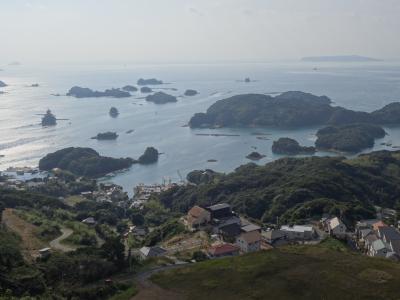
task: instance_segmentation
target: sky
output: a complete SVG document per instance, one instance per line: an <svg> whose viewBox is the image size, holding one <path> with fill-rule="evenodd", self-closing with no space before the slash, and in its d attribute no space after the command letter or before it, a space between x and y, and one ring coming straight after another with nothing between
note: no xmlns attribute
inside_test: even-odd
<svg viewBox="0 0 400 300"><path fill-rule="evenodd" d="M305 56L339 55L356 54L386 59L400 58L400 0L0 0L0 62L18 61L25 62L112 62L196 62L241 61L248 62L298 59Z"/></svg>

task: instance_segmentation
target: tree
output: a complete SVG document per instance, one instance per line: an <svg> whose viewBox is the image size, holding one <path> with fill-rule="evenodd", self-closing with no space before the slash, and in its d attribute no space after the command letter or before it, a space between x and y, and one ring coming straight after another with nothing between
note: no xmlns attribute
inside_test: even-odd
<svg viewBox="0 0 400 300"><path fill-rule="evenodd" d="M108 239L107 239L101 248L102 250L102 256L108 260L119 266L122 266L125 258L125 247L123 243L121 241L119 237L112 237Z"/></svg>

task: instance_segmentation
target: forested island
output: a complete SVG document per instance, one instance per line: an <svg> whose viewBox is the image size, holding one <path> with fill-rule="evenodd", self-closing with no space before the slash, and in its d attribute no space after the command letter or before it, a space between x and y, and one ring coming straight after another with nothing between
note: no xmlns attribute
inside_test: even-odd
<svg viewBox="0 0 400 300"><path fill-rule="evenodd" d="M118 134L115 132L106 132L102 133L98 133L95 137L92 137L92 139L103 140L116 140L118 138Z"/></svg>
<svg viewBox="0 0 400 300"><path fill-rule="evenodd" d="M347 159L343 157L325 157L283 158L262 166L251 163L237 168L234 172L227 174L213 173L211 177L207 176L207 181L197 186L178 187L161 195L160 200L165 206L175 211L185 212L194 205L206 206L220 202L227 202L233 205L235 211L267 223L275 223L277 215L281 224L298 224L302 222L307 222L311 219L319 219L323 213L334 214L340 214L342 218L350 223L357 219L368 218L373 218L375 214L374 205L385 207L395 207L400 204L400 152L379 151L361 155L353 159ZM201 172L191 173L190 181L200 182L194 174L204 174Z"/></svg>
<svg viewBox="0 0 400 300"><path fill-rule="evenodd" d="M114 158L101 156L98 152L90 148L78 148L70 147L48 154L39 161L39 166L40 170L49 171L55 168L57 168L68 171L76 175L92 177L100 177L112 172L128 168L136 161L130 158Z"/></svg>
<svg viewBox="0 0 400 300"><path fill-rule="evenodd" d="M185 91L184 95L187 96L194 96L198 94L198 91L191 89L189 89Z"/></svg>
<svg viewBox="0 0 400 300"><path fill-rule="evenodd" d="M137 84L141 86L146 85L159 85L163 84L163 81L153 78L149 79L145 79L141 78L137 81Z"/></svg>
<svg viewBox="0 0 400 300"><path fill-rule="evenodd" d="M152 95L148 95L146 98L146 101L155 103L156 104L164 104L172 102L177 102L177 98L174 96L167 94L163 92L158 92Z"/></svg>
<svg viewBox="0 0 400 300"><path fill-rule="evenodd" d="M109 115L114 118L118 117L119 113L118 109L115 107L111 107L109 111Z"/></svg>
<svg viewBox="0 0 400 300"><path fill-rule="evenodd" d="M152 93L153 91L151 88L147 87L141 87L140 92L143 93Z"/></svg>
<svg viewBox="0 0 400 300"><path fill-rule="evenodd" d="M96 91L89 88L85 88L76 86L70 89L66 95L71 96L77 98L94 98L103 97L122 98L131 97L131 95L129 92L118 89L113 88L111 89L107 89L104 91Z"/></svg>
<svg viewBox="0 0 400 300"><path fill-rule="evenodd" d="M371 124L349 124L351 125L337 126L329 126L319 130L317 133L317 139L315 144L318 149L325 150L330 150L346 152L358 152L364 149L373 147L376 138L383 138L386 134L385 130L379 126Z"/></svg>
<svg viewBox="0 0 400 300"><path fill-rule="evenodd" d="M138 162L141 164L150 164L154 163L158 161L159 154L158 150L153 147L147 147L143 155L139 157Z"/></svg>
<svg viewBox="0 0 400 300"><path fill-rule="evenodd" d="M248 159L253 160L255 161L260 160L266 156L259 153L254 151L255 152L252 152L245 157Z"/></svg>
<svg viewBox="0 0 400 300"><path fill-rule="evenodd" d="M122 90L129 92L134 92L138 91L138 88L134 86L130 85L127 85L123 87Z"/></svg>
<svg viewBox="0 0 400 300"><path fill-rule="evenodd" d="M301 146L296 140L289 138L281 138L276 141L273 142L272 148L272 152L276 154L292 155L305 154L314 154L316 151L315 147L309 147Z"/></svg>
<svg viewBox="0 0 400 300"><path fill-rule="evenodd" d="M274 97L262 94L248 94L238 95L218 101L209 107L205 113L196 113L190 120L188 125L192 128L246 127L260 127L267 126L283 128L295 128L308 126L325 125L341 125L353 123L394 124L400 124L400 103L391 103L383 108L370 113L350 110L340 107L332 106L329 98L325 96L316 96L312 94L296 91L286 92Z"/></svg>

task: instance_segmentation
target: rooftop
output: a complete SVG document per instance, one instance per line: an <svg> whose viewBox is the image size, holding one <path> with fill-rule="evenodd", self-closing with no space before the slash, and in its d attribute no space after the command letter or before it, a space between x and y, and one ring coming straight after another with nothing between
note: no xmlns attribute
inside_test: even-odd
<svg viewBox="0 0 400 300"><path fill-rule="evenodd" d="M253 224L249 224L244 226L240 229L245 232L257 231L261 229L261 227L257 225Z"/></svg>
<svg viewBox="0 0 400 300"><path fill-rule="evenodd" d="M210 253L213 255L218 255L229 254L233 252L239 251L239 249L237 246L230 244L224 244L220 245L213 246L209 249L209 253Z"/></svg>
<svg viewBox="0 0 400 300"><path fill-rule="evenodd" d="M313 231L312 226L306 225L297 225L291 226L287 225L283 225L282 227L281 225L281 230L285 231L300 232L311 232Z"/></svg>
<svg viewBox="0 0 400 300"><path fill-rule="evenodd" d="M208 207L209 210L214 211L215 211L219 210L224 209L232 207L228 204L226 203L221 203L219 204L213 205Z"/></svg>
<svg viewBox="0 0 400 300"><path fill-rule="evenodd" d="M206 212L206 210L198 206L195 206L193 207L189 210L188 215L189 215L196 218L200 216L201 216L202 212L203 214L205 210Z"/></svg>

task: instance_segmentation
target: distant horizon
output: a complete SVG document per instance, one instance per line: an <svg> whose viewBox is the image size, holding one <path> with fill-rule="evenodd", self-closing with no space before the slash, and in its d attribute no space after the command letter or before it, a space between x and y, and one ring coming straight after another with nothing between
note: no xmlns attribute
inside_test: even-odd
<svg viewBox="0 0 400 300"><path fill-rule="evenodd" d="M36 65L40 64L47 65L67 64L72 65L96 65L94 64L105 65L123 64L130 65L180 65L178 64L187 65L228 64L252 64L285 63L298 63L311 64L316 63L327 64L331 63L344 64L355 63L353 64L373 63L400 62L400 57L389 57L385 58L379 57L374 57L356 54L329 54L325 55L310 55L295 58L268 59L250 60L227 60L220 59L212 60L173 60L169 61L165 60L144 60L140 61L136 60L74 60L53 60L31 61L32 60L25 61L15 60L10 62L0 61L0 69L11 68L17 68L26 65ZM303 61L304 58L309 58L342 57L346 57L348 56L356 56L376 59L376 61L344 62L337 62L321 61L317 62L307 61ZM12 62L18 62L20 65L13 65Z"/></svg>

